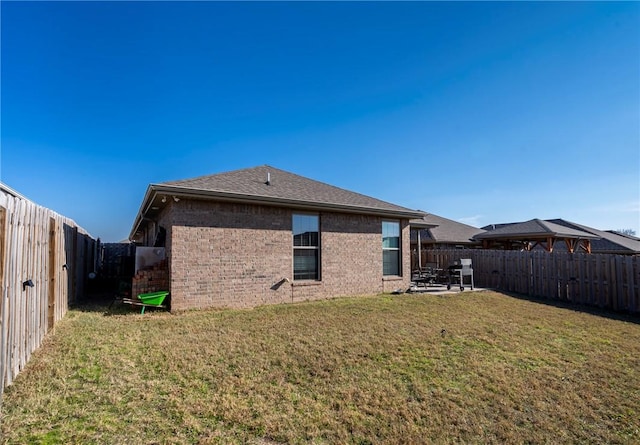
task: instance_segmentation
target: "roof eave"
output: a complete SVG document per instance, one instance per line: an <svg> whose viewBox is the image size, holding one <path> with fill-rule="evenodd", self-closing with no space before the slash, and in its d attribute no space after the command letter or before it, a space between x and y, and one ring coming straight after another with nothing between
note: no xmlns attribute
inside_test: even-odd
<svg viewBox="0 0 640 445"><path fill-rule="evenodd" d="M420 221L410 220L409 224L410 224L411 228L420 229L431 229L439 226L438 224L434 224Z"/></svg>
<svg viewBox="0 0 640 445"><path fill-rule="evenodd" d="M148 210L153 200L151 197L153 193L152 186L153 188L153 184L150 184L147 188L146 192L140 207L137 214L132 228L128 238L131 241L133 241L142 221L143 221L144 215Z"/></svg>
<svg viewBox="0 0 640 445"><path fill-rule="evenodd" d="M426 239L428 240L423 240L424 243L437 244L460 244L475 245L479 245L481 241L471 239L469 240L460 240L440 239Z"/></svg>
<svg viewBox="0 0 640 445"><path fill-rule="evenodd" d="M183 198L210 199L220 201L279 206L284 206L302 210L324 210L348 213L364 214L385 217L403 219L412 219L423 216L422 212L407 210L395 210L327 203L287 199L210 190L203 190L164 184L150 184L148 188L128 239L134 239L136 233L139 229L145 215L148 211L156 195L161 194L166 194Z"/></svg>

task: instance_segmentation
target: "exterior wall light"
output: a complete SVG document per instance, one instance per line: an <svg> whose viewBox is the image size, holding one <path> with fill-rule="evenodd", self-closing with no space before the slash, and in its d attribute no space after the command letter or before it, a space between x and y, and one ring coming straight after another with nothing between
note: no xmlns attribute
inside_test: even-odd
<svg viewBox="0 0 640 445"><path fill-rule="evenodd" d="M26 289L26 287L34 287L34 284L30 278L22 283L23 287L23 291L27 290Z"/></svg>

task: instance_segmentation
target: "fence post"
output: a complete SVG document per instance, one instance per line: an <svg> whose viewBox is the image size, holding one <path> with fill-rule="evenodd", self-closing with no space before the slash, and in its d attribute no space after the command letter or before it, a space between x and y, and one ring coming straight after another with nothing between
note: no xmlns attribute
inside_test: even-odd
<svg viewBox="0 0 640 445"><path fill-rule="evenodd" d="M77 254L78 244L77 240L78 236L78 229L75 225L70 232L72 233L71 240L71 264L69 265L71 272L70 289L67 298L67 305L76 301L77 284L78 268L79 267L77 259L78 259L78 252Z"/></svg>
<svg viewBox="0 0 640 445"><path fill-rule="evenodd" d="M55 218L51 217L49 219L49 234L48 263L48 294L47 317L47 326L46 331L49 332L53 327L55 319L56 284L56 280L57 270L55 258L56 258L56 227Z"/></svg>
<svg viewBox="0 0 640 445"><path fill-rule="evenodd" d="M7 361L6 356L8 329L7 323L8 319L8 298L7 287L5 284L5 248L7 240L6 224L7 212L5 208L0 206L0 413L2 406L2 397L4 386Z"/></svg>

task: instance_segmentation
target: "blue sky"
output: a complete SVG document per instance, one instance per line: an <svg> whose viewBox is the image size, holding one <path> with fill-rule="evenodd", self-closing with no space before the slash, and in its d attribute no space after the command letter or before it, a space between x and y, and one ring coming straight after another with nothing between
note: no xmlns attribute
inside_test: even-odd
<svg viewBox="0 0 640 445"><path fill-rule="evenodd" d="M148 184L267 164L354 191L477 226L539 218L561 218L602 229L633 229L640 235L640 3L505 3L479 2L339 3L15 2L1 2L1 127L0 180L30 199L69 217L104 242L126 239Z"/></svg>

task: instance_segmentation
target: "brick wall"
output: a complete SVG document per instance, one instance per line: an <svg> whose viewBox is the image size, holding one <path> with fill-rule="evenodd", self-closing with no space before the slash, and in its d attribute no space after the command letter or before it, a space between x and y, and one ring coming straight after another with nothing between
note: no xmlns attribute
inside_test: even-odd
<svg viewBox="0 0 640 445"><path fill-rule="evenodd" d="M252 307L260 305L320 299L351 295L362 295L408 288L410 278L409 221L402 221L402 278L382 278L382 258L381 217L320 212L321 249L320 253L321 281L292 282L293 256L291 222L293 210L284 208L192 200L184 200L171 204L163 213L158 223L167 229L167 252L171 277L172 310L179 310L212 307ZM291 281L277 284L284 278Z"/></svg>
<svg viewBox="0 0 640 445"><path fill-rule="evenodd" d="M132 295L135 299L139 294L152 292L169 290L169 277L168 262L166 259L153 266L139 270L132 279Z"/></svg>

